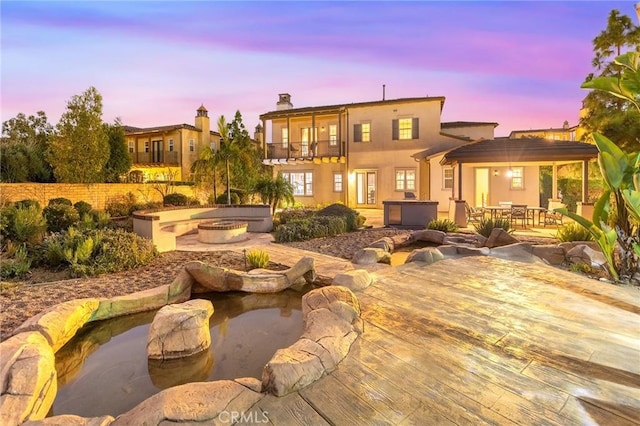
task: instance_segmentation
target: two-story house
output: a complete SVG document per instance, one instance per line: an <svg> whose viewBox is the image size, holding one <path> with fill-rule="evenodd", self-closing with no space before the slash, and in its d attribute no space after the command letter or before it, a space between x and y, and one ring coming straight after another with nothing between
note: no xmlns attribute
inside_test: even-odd
<svg viewBox="0 0 640 426"><path fill-rule="evenodd" d="M554 140L560 140L571 141L580 140L580 137L577 138L578 126L569 126L569 121L564 121L563 126L559 128L532 129L526 130L514 130L510 132L509 137L511 139L526 138L538 138Z"/></svg>
<svg viewBox="0 0 640 426"><path fill-rule="evenodd" d="M357 208L382 208L382 200L403 199L406 193L412 193L418 198L439 201L439 210L446 210L452 193L453 175L449 167L434 166L426 158L427 151L442 152L480 138L492 139L496 123L474 123L466 122L440 123L445 97L419 97L313 107L293 108L290 94L280 94L276 110L260 115L264 136L264 163L274 167L274 173L281 173L293 185L296 201L310 206L338 202Z"/></svg>
<svg viewBox="0 0 640 426"><path fill-rule="evenodd" d="M130 176L137 176L137 180L165 180L186 181L190 180L191 174L190 169L193 162L197 160L201 149L206 146L211 146L214 150L218 146L220 139L219 133L212 131L207 109L202 105L197 109L194 125L184 124L166 125L144 128L125 126L125 136L129 154L132 159L132 166Z"/></svg>

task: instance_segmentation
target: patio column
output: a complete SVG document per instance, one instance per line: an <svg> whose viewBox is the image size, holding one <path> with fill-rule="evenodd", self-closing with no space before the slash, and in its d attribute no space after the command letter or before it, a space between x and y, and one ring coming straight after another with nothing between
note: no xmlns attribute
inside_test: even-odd
<svg viewBox="0 0 640 426"><path fill-rule="evenodd" d="M582 203L587 202L588 198L588 160L583 160L582 167Z"/></svg>
<svg viewBox="0 0 640 426"><path fill-rule="evenodd" d="M462 200L462 163L459 163L458 166L458 200Z"/></svg>
<svg viewBox="0 0 640 426"><path fill-rule="evenodd" d="M558 188L557 181L558 177L557 172L557 166L555 162L552 165L552 199L557 199L558 197Z"/></svg>
<svg viewBox="0 0 640 426"><path fill-rule="evenodd" d="M290 118L291 117L287 116L287 140L288 138L287 145L287 158L291 158L292 136L291 130L290 127ZM282 141L281 139L281 143L282 145Z"/></svg>

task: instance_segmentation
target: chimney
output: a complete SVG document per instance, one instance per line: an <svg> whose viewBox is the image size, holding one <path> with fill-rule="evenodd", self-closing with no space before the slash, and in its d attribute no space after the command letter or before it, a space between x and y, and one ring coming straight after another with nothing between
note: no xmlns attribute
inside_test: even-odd
<svg viewBox="0 0 640 426"><path fill-rule="evenodd" d="M568 129L569 127L569 123L566 119L563 124L563 129Z"/></svg>
<svg viewBox="0 0 640 426"><path fill-rule="evenodd" d="M287 93L282 93L284 94L279 94L279 100L277 103L277 110L288 110L293 108L293 106L291 102L291 95Z"/></svg>
<svg viewBox="0 0 640 426"><path fill-rule="evenodd" d="M383 84L382 99L384 102L385 100L385 94L386 84Z"/></svg>
<svg viewBox="0 0 640 426"><path fill-rule="evenodd" d="M261 145L262 145L263 135L263 128L261 124L259 124L255 127L254 136L254 140L260 144Z"/></svg>

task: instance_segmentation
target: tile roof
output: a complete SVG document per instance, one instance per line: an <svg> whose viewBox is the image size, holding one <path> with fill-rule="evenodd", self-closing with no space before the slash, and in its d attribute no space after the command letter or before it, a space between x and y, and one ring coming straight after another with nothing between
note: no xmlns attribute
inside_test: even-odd
<svg viewBox="0 0 640 426"><path fill-rule="evenodd" d="M496 122L481 122L461 121L456 121L452 122L441 122L441 129L454 128L465 127L486 126L490 125L495 128L500 124Z"/></svg>
<svg viewBox="0 0 640 426"><path fill-rule="evenodd" d="M271 111L260 115L260 119L269 119L294 115L305 115L313 112L328 113L336 113L343 109L363 107L388 104L392 104L413 102L434 101L440 101L442 110L445 101L445 97L415 97L411 98L403 98L387 100L372 101L356 103L309 107L287 109Z"/></svg>

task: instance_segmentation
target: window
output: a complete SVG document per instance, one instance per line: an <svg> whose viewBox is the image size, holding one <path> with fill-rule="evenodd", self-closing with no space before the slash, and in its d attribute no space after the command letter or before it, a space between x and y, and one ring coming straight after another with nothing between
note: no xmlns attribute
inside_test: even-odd
<svg viewBox="0 0 640 426"><path fill-rule="evenodd" d="M145 153L148 153L149 151L149 141L145 141L144 145Z"/></svg>
<svg viewBox="0 0 640 426"><path fill-rule="evenodd" d="M342 192L343 190L343 175L340 173L334 173L333 177L334 187L334 192Z"/></svg>
<svg viewBox="0 0 640 426"><path fill-rule="evenodd" d="M419 118L403 118L392 120L392 140L404 140L419 139Z"/></svg>
<svg viewBox="0 0 640 426"><path fill-rule="evenodd" d="M211 141L210 144L210 148L213 152L214 150L215 152L216 148L215 142Z"/></svg>
<svg viewBox="0 0 640 426"><path fill-rule="evenodd" d="M135 151L135 144L134 140L129 140L128 143L128 152L130 153L134 153Z"/></svg>
<svg viewBox="0 0 640 426"><path fill-rule="evenodd" d="M524 188L523 183L523 167L512 167L511 170L511 181L510 188L513 189L522 189Z"/></svg>
<svg viewBox="0 0 640 426"><path fill-rule="evenodd" d="M195 152L195 141L194 139L190 139L189 142L189 151L191 152Z"/></svg>
<svg viewBox="0 0 640 426"><path fill-rule="evenodd" d="M289 141L289 137L288 128L282 128L281 131L282 147L287 149Z"/></svg>
<svg viewBox="0 0 640 426"><path fill-rule="evenodd" d="M293 186L294 190L293 192L294 196L309 196L313 195L313 189L312 172L284 172L282 174L283 178L289 182Z"/></svg>
<svg viewBox="0 0 640 426"><path fill-rule="evenodd" d="M395 174L395 191L412 191L416 189L416 169L396 169Z"/></svg>
<svg viewBox="0 0 640 426"><path fill-rule="evenodd" d="M174 150L174 141L173 139L169 139L168 144L168 148L169 152L173 152Z"/></svg>
<svg viewBox="0 0 640 426"><path fill-rule="evenodd" d="M370 132L371 126L370 128L370 123L363 123L359 124L354 124L354 142L370 142L371 138Z"/></svg>
<svg viewBox="0 0 640 426"><path fill-rule="evenodd" d="M329 138L330 146L336 146L337 144L337 125L333 124L329 125Z"/></svg>
<svg viewBox="0 0 640 426"><path fill-rule="evenodd" d="M452 189L453 187L454 177L453 168L444 168L443 171L443 189Z"/></svg>

